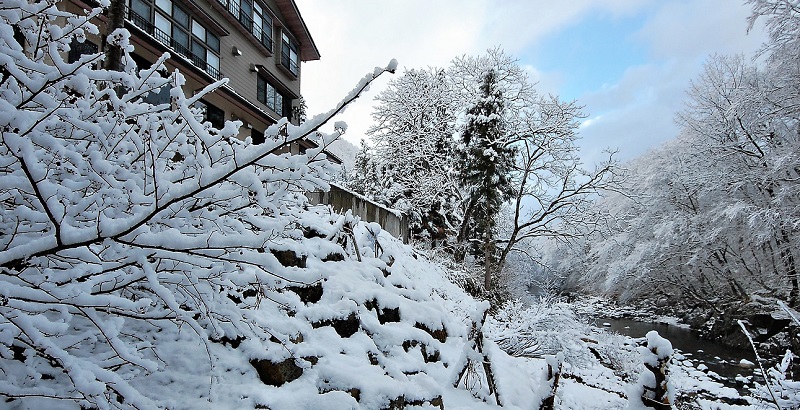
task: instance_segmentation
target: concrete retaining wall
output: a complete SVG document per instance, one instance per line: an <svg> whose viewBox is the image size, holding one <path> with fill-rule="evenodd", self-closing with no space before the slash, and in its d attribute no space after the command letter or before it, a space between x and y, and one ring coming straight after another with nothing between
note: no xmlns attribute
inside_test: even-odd
<svg viewBox="0 0 800 410"><path fill-rule="evenodd" d="M403 214L396 211L390 211L384 207L338 186L331 184L331 189L327 192L311 192L306 194L311 204L324 204L331 205L335 211L343 213L349 209L363 221L370 222L377 222L381 228L396 237L401 239L406 243L408 242L409 232L407 217Z"/></svg>

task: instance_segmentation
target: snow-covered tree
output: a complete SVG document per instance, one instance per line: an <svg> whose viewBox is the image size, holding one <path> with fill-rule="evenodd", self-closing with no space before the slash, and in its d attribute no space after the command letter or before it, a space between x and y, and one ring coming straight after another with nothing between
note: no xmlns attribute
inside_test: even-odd
<svg viewBox="0 0 800 410"><path fill-rule="evenodd" d="M481 245L474 248L480 249L484 260L484 287L491 290L496 245L494 235L494 231L502 204L510 199L513 193L511 175L515 152L507 143L503 120L504 103L503 94L497 87L496 73L490 70L484 76L481 96L467 112L467 125L462 134L462 143L459 148L460 158L459 164L461 181L468 191L468 203L462 228L459 234L459 239L480 238Z"/></svg>
<svg viewBox="0 0 800 410"><path fill-rule="evenodd" d="M353 169L349 171L342 182L344 187L364 196L374 199L374 196L377 191L378 178L377 167L375 163L373 151L363 138L360 144L360 148L355 155Z"/></svg>
<svg viewBox="0 0 800 410"><path fill-rule="evenodd" d="M225 83L224 79L189 97L182 91L183 76L176 71L167 78L160 75L168 55L161 57L150 69L139 71L130 56L129 34L125 29L112 32L108 41L122 50L121 72L92 68L104 55L91 53L70 64L65 58L73 39L82 42L88 33L99 34L93 20L103 11L98 8L81 17L59 10L55 1L14 1L0 8L0 202L0 396L6 400L43 399L74 403L86 408L161 408L153 394L134 387L133 381L158 372L170 358L161 354L161 347L174 341L160 339L180 327L195 333L200 342L243 339L267 341L274 337L268 315L253 313L254 299L242 295L247 288L269 298L269 290L304 281L298 277L280 277L274 273L277 262L270 249L291 247L304 234L297 223L303 192L327 187L326 174L332 169L322 150L343 132L343 125L327 135L318 128L357 96L382 69L368 75L338 107L297 127L284 120L266 130L266 143L258 145L236 139L239 123L228 122L222 130L213 129L191 105ZM310 138L320 146L301 155L289 155L286 146L302 138ZM144 101L148 94L170 86L171 103L154 106Z"/></svg>
<svg viewBox="0 0 800 410"><path fill-rule="evenodd" d="M463 138L469 127L476 128L479 117L468 110L485 97L484 83L486 72L494 72L493 89L500 96L496 102L504 107L492 118L502 125L491 141L470 137L474 146L466 148L474 160L478 154L499 160L500 190L500 203L508 209L502 214L509 220L495 226L490 234L498 238L501 246L491 253L496 260L496 271L501 271L511 252L526 256L531 239L540 237L572 238L582 233L585 227L598 225L600 218L590 210L588 198L609 187L613 181L614 161L609 161L592 171L584 170L577 154L577 126L582 114L577 104L538 94L524 69L514 59L497 47L479 56L459 56L445 69L410 70L379 96L374 116L376 123L371 130L375 148L374 156L370 156L379 185L367 195L388 205L419 216L418 220L431 235L447 235L449 241L455 241L456 260L463 254L464 243L485 242L484 232L479 226L487 218L471 216L478 198L471 194L475 181L467 183L457 176L484 171L465 169L479 164L462 161L456 165L449 147L456 144L455 137ZM351 178L356 184L366 184L362 176ZM351 184L351 189L370 191ZM491 160L479 166L488 166Z"/></svg>
<svg viewBox="0 0 800 410"><path fill-rule="evenodd" d="M464 56L454 60L451 71L455 88L464 96L474 95L474 89L471 85L477 70L495 70L497 87L502 94L503 150L515 152L509 174L511 194L506 205L509 220L496 235L501 246L497 256L497 271L502 270L510 253L527 254L532 240L539 238L571 239L596 229L603 221L603 215L592 211L592 197L615 187L616 162L611 158L591 171L584 169L579 157L576 143L579 137L577 133L578 121L583 116L576 102L565 102L552 95L544 96L537 93L524 70L510 56L495 48L483 56L473 57Z"/></svg>
<svg viewBox="0 0 800 410"><path fill-rule="evenodd" d="M372 114L374 123L368 132L374 145L374 161L379 177L372 195L377 201L409 214L413 234L417 236L443 240L446 231L452 231L460 225L460 191L453 174L454 162L454 133L456 108L451 85L443 69L411 69L391 81L385 90L376 97L377 104Z"/></svg>
<svg viewBox="0 0 800 410"><path fill-rule="evenodd" d="M620 298L668 298L680 303L716 311L740 305L756 296L782 297L797 305L800 294L797 263L800 165L800 84L797 80L799 10L794 2L754 0L752 21L765 18L771 39L763 48L764 58L753 60L740 56L715 56L710 58L703 73L690 86L686 107L677 117L683 131L676 139L628 165L630 172L626 185L627 195L614 196L597 203L598 207L618 216L620 224L615 231L587 242L588 251L570 253L577 269L573 273L584 277L587 288L607 291Z"/></svg>

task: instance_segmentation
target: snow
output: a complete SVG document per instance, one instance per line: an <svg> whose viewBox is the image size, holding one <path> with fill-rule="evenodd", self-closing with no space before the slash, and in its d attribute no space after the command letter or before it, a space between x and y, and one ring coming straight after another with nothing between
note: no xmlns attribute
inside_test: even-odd
<svg viewBox="0 0 800 410"><path fill-rule="evenodd" d="M265 132L266 143L255 147L236 139L239 123L228 122L221 131L202 123L191 102L227 84L221 80L189 98L183 92L180 72L163 79L156 69L137 73L131 63L121 73L90 69L87 59L64 75L61 50L71 37L98 29L85 17L69 16L46 3L21 3L0 10L0 61L14 79L0 83L0 122L7 130L0 141L0 266L0 392L3 406L22 409L137 408L199 409L399 408L491 409L499 400L506 409L534 409L554 391L556 408L595 409L635 407L644 388L656 379L642 364L668 364L671 399L683 392L706 394L697 400L705 409L717 405L713 397L739 398L735 390L723 387L653 331L646 336L647 347L635 348L636 341L586 325L567 303L511 301L492 310L489 301L478 300L448 279L454 273L389 234L380 225L306 204L304 191L327 187L333 167L317 156L323 148L296 155L285 154L287 144L300 138L337 139L347 126L334 122L332 134L320 131L380 74L397 70L397 60L368 74L336 108L298 127L282 120ZM8 23L25 21L28 36L44 35L35 59L22 52ZM155 107L140 100L156 85L172 84L173 103ZM788 352L780 366L768 371L787 388L796 383L781 377L793 356ZM129 32L117 29L111 38L130 53ZM483 358L494 375L497 392L491 395ZM37 108L17 105L29 97ZM124 85L120 96L108 83ZM549 373L559 372L558 385ZM41 16L23 19L23 12ZM472 363L460 380L460 370Z"/></svg>

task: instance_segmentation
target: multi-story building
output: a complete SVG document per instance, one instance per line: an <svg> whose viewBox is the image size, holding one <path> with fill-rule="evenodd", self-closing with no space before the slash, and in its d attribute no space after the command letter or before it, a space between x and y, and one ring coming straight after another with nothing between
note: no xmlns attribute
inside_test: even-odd
<svg viewBox="0 0 800 410"><path fill-rule="evenodd" d="M264 130L285 116L295 124L299 122L300 104L301 62L320 59L319 52L294 0L120 0L126 2L125 25L132 34L132 42L135 47L134 58L141 69L148 67L166 51L172 55L167 62L168 69L178 69L186 78L185 91L190 94L224 77L229 79L228 84L202 101L205 106L206 119L219 128L226 120L241 120L244 125L241 129L240 138L251 136L255 144L263 141ZM70 58L76 58L81 54L99 50L100 37L81 43L74 42ZM70 0L68 7L79 9L90 8L91 0ZM168 89L161 95L153 94L149 97L154 101L168 97ZM299 151L313 144L305 141L292 148ZM100 22L101 31L105 23Z"/></svg>

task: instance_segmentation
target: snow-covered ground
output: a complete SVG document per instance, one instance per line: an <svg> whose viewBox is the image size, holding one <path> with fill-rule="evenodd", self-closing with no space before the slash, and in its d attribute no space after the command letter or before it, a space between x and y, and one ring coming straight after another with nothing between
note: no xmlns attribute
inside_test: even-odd
<svg viewBox="0 0 800 410"><path fill-rule="evenodd" d="M312 408L334 409L407 407L461 409L485 409L497 407L480 366L474 367L457 387L453 387L473 315L484 305L447 280L447 272L385 232L379 232L374 224L357 223L349 240L355 239L362 260L354 253L356 248L318 237L306 238L293 251L306 256L305 267L284 267L295 279L305 275L313 279L311 287L287 287L260 300L253 314L262 323L269 323L273 340L202 340L190 328L142 328L126 330L157 342L160 361L157 371L136 373L136 369L120 375L131 379L133 386L159 406L173 409ZM503 409L535 409L553 390L547 379L548 359L553 349L562 349L563 367L553 407L563 409L629 409L629 394L636 389L642 367L635 340L580 324L568 312L565 305L522 308L516 305L528 317L517 322L537 324L542 346L537 357L511 357L490 340L499 334L502 312L490 317L485 328L487 337L485 349L491 363ZM679 355L674 356L670 379L677 390L694 394L705 392L693 402L699 409L733 408L715 400L722 397L737 397L735 391L723 387ZM324 236L348 219L319 207L308 211L301 219L304 224ZM20 409L79 408L72 402L32 398L2 403L1 407ZM252 292L243 303L263 296Z"/></svg>

